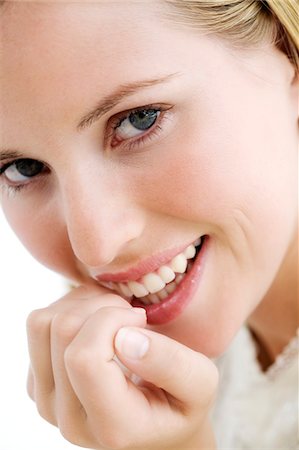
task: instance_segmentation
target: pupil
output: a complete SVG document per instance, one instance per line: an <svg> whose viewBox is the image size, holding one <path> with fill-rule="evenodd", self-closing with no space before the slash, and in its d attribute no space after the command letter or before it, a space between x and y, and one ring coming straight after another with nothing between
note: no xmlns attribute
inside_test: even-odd
<svg viewBox="0 0 299 450"><path fill-rule="evenodd" d="M31 177L35 176L40 173L43 167L42 163L38 161L30 159L23 159L25 160L20 160L15 163L17 169L20 174L27 177Z"/></svg>
<svg viewBox="0 0 299 450"><path fill-rule="evenodd" d="M146 130L150 128L155 122L157 118L157 111L152 109L148 110L143 110L136 112L130 114L129 119L132 125L136 128L140 130Z"/></svg>

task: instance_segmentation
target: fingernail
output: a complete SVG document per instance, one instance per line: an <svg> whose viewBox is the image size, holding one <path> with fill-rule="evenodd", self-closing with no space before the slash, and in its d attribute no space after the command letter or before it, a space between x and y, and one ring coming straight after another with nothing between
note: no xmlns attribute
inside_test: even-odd
<svg viewBox="0 0 299 450"><path fill-rule="evenodd" d="M115 346L118 351L124 356L128 358L135 359L141 359L147 352L149 348L149 341L148 337L136 330L129 328L124 327L119 330L116 336L115 341Z"/></svg>
<svg viewBox="0 0 299 450"><path fill-rule="evenodd" d="M133 307L132 310L135 313L142 315L146 315L146 310L144 308L140 307Z"/></svg>

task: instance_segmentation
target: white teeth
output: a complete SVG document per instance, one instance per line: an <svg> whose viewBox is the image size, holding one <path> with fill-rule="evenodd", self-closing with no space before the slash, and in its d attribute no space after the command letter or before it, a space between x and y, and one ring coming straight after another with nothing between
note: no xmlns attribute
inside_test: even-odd
<svg viewBox="0 0 299 450"><path fill-rule="evenodd" d="M115 291L129 299L134 296L141 299L145 304L152 303L157 303L165 298L174 291L176 287L182 280L187 269L191 267L194 261L190 261L196 254L196 250L195 246L200 246L202 238L198 238L194 243L190 245L181 253L173 258L169 264L161 266L156 272L149 273L145 275L138 281L130 281L126 283L102 282L103 286ZM153 295L157 293L159 295Z"/></svg>
<svg viewBox="0 0 299 450"><path fill-rule="evenodd" d="M179 274L178 276L177 274L175 281L173 281L177 284L176 285L180 284L180 283L183 279L185 275L186 274Z"/></svg>
<svg viewBox="0 0 299 450"><path fill-rule="evenodd" d="M151 302L151 303L156 304L160 303L160 300L157 294L151 294L148 296Z"/></svg>
<svg viewBox="0 0 299 450"><path fill-rule="evenodd" d="M193 245L195 246L199 246L201 243L201 237L199 238L195 241Z"/></svg>
<svg viewBox="0 0 299 450"><path fill-rule="evenodd" d="M120 287L118 283L113 283L114 285L115 286L110 288L113 290L115 290L118 294L122 296L123 295L125 295L122 292ZM130 296L127 297L133 296L132 295L131 293Z"/></svg>
<svg viewBox="0 0 299 450"><path fill-rule="evenodd" d="M112 290L115 289L115 283L111 282L102 281L101 284L102 286Z"/></svg>
<svg viewBox="0 0 299 450"><path fill-rule="evenodd" d="M156 294L159 298L160 300L164 300L169 295L167 291L166 290L166 286L164 289Z"/></svg>
<svg viewBox="0 0 299 450"><path fill-rule="evenodd" d="M168 283L170 284L166 285L165 289L168 293L169 294L170 294L175 290L177 286L176 282L171 282L173 283Z"/></svg>
<svg viewBox="0 0 299 450"><path fill-rule="evenodd" d="M143 304L147 305L151 304L151 302L149 298L145 297L144 298L140 298L140 300ZM150 295L154 295L156 294L152 294Z"/></svg>
<svg viewBox="0 0 299 450"><path fill-rule="evenodd" d="M141 281L145 286L150 293L153 294L159 291L164 288L166 284L158 275L153 273L149 273L144 276L143 277Z"/></svg>
<svg viewBox="0 0 299 450"><path fill-rule="evenodd" d="M167 298L170 294L174 292L177 287L181 282L185 276L185 274L177 274L175 279L176 280L168 284L161 290L153 294L150 294L141 298L140 297L140 301L146 305L151 304L157 304Z"/></svg>
<svg viewBox="0 0 299 450"><path fill-rule="evenodd" d="M122 294L127 297L131 297L133 296L133 292L129 289L128 285L124 283L117 283L117 284L119 287Z"/></svg>
<svg viewBox="0 0 299 450"><path fill-rule="evenodd" d="M128 282L128 286L131 291L132 291L134 296L138 298L148 295L149 291L146 289L144 285L135 281L130 281L132 282Z"/></svg>
<svg viewBox="0 0 299 450"><path fill-rule="evenodd" d="M196 249L194 245L192 243L191 245L187 247L187 249L183 252L184 256L188 259L190 259L194 257L196 253Z"/></svg>
<svg viewBox="0 0 299 450"><path fill-rule="evenodd" d="M171 269L175 272L178 273L183 273L186 271L187 265L187 260L183 253L180 254L173 258L170 264Z"/></svg>
<svg viewBox="0 0 299 450"><path fill-rule="evenodd" d="M175 274L173 270L169 267L167 266L163 266L159 268L157 273L165 283L168 283L174 280L175 278Z"/></svg>

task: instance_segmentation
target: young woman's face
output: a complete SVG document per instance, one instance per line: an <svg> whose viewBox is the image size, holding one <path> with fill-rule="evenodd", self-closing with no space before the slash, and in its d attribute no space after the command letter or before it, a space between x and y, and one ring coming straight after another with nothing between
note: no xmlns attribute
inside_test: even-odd
<svg viewBox="0 0 299 450"><path fill-rule="evenodd" d="M292 67L282 53L265 46L261 50L233 51L220 41L165 22L159 2L102 2L45 4L20 2L1 15L1 150L19 150L17 158L2 153L1 202L8 220L21 241L41 263L79 283L87 283L95 275L120 273L129 270L150 257L155 259L121 277L105 276L109 280L129 281L164 264L202 236L207 236L197 258L195 274L182 282L181 292L166 309L154 314L151 327L211 356L221 353L269 288L296 235L296 109ZM79 129L81 119L98 106L104 107L96 121L89 120ZM21 184L23 188L14 192L14 187Z"/></svg>

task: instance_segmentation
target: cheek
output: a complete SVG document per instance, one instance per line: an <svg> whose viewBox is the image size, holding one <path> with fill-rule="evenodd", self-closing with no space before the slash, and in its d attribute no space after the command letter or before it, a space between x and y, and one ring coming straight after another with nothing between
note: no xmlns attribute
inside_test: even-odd
<svg viewBox="0 0 299 450"><path fill-rule="evenodd" d="M143 203L144 207L153 209L163 215L167 215L179 219L197 223L200 221L202 225L216 223L222 218L228 205L227 199L230 198L230 204L234 204L235 185L228 170L219 162L218 149L212 152L212 144L200 140L188 129L184 135L181 133L162 147L158 156L152 154L150 162L144 169L130 174L130 179L134 181L134 190L137 194L139 203Z"/></svg>
<svg viewBox="0 0 299 450"><path fill-rule="evenodd" d="M202 124L195 122L188 127L184 126L184 133L180 130L158 152L151 155L150 164L139 172L134 172L131 177L134 181L139 201L161 213L180 219L200 223L210 229L232 233L237 224L243 221L242 226L253 227L257 229L267 237L269 228L275 224L278 232L289 233L294 223L295 212L294 203L294 191L295 170L289 155L285 155L279 140L271 138L270 127L266 131L252 119L252 123L245 125L240 122L235 122L235 131L230 129L229 118L220 120L217 115L206 119ZM256 130L248 137L248 129Z"/></svg>
<svg viewBox="0 0 299 450"><path fill-rule="evenodd" d="M21 242L34 258L46 267L66 276L72 276L72 262L73 256L64 224L57 219L57 211L40 209L39 213L28 213L28 211L34 211L26 201L18 205L13 198L7 205L3 204L3 210L9 224Z"/></svg>
<svg viewBox="0 0 299 450"><path fill-rule="evenodd" d="M254 121L250 124L255 131L251 137L246 139L247 134L241 125L235 137L227 124L222 125L215 120L213 123L220 132L216 134L211 131L215 128L210 122L205 124L205 132L200 133L199 123L193 127L197 132L186 129L185 134L178 133L170 143L162 147L156 161L148 168L143 170L142 176L136 177L139 188L139 201L147 201L147 205L162 215L169 216L178 222L184 231L190 222L201 232L211 235L219 248L219 257L227 275L238 287L245 283L254 286L250 291L255 299L272 280L293 237L297 221L293 183L294 172L289 155L283 155L280 143L276 144L270 134L264 132Z"/></svg>

